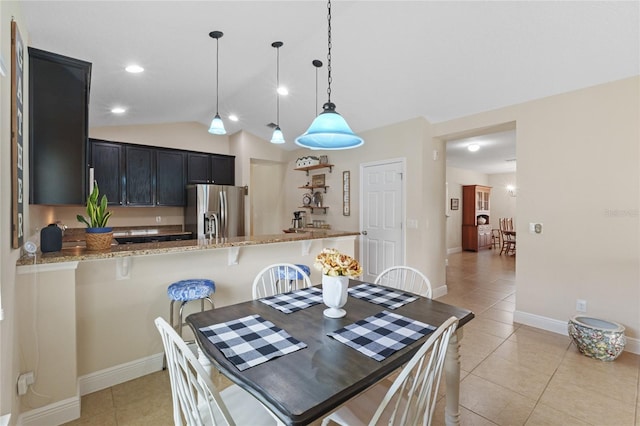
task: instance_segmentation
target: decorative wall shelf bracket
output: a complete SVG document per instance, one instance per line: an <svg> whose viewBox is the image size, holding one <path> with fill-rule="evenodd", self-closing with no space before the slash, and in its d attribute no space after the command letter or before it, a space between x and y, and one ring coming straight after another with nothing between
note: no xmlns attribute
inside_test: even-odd
<svg viewBox="0 0 640 426"><path fill-rule="evenodd" d="M228 265L236 265L239 263L238 259L239 257L240 247L230 247L228 250Z"/></svg>
<svg viewBox="0 0 640 426"><path fill-rule="evenodd" d="M302 242L301 240L302 255L305 256L309 255L310 253L310 249L312 241L313 240L303 240Z"/></svg>

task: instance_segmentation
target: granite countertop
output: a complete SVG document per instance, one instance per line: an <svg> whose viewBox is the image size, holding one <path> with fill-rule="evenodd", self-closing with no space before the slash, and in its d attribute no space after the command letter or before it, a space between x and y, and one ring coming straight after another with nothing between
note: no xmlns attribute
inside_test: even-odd
<svg viewBox="0 0 640 426"><path fill-rule="evenodd" d="M191 234L191 232L184 231L181 225L166 225L162 226L151 227L147 226L119 227L113 227L113 238L140 236L158 236L181 235ZM63 248L65 242L77 242L85 240L85 228L69 228L64 231L63 240Z"/></svg>
<svg viewBox="0 0 640 426"><path fill-rule="evenodd" d="M250 246L257 245L308 240L360 235L360 233L351 231L318 230L309 232L287 233L266 235L211 239L206 238L187 240L146 243L114 245L109 249L102 251L90 251L83 247L65 247L59 252L42 253L38 252L32 256L25 254L17 260L17 266L28 265L57 263L88 260L94 260L130 256L136 256L188 251ZM65 237L69 236L66 231Z"/></svg>

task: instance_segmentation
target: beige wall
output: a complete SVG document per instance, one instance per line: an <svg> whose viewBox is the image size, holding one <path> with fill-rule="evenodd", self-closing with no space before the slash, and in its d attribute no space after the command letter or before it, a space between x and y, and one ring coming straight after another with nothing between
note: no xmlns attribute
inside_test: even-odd
<svg viewBox="0 0 640 426"><path fill-rule="evenodd" d="M330 206L326 214L313 215L310 217L324 220L335 229L353 231L360 231L360 166L366 163L392 159L404 159L406 163L406 183L405 212L407 220L417 220L418 228L406 233L406 264L417 268L425 273L436 288L445 284L445 214L444 209L445 187L444 181L445 177L444 143L431 137L431 124L422 118L415 118L404 122L360 133L365 142L364 146L356 149L340 151L321 151L297 150L292 154L286 180L288 188L288 211L292 211L301 205L304 191L298 188L306 183L309 179L304 172L294 171L296 158L309 155L327 155L329 163L335 165L331 173L326 169L315 171L310 174L325 173L326 183L330 187L324 195L324 204ZM342 216L342 173L345 169L351 171L351 216ZM438 150L438 160L432 160L434 150Z"/></svg>
<svg viewBox="0 0 640 426"><path fill-rule="evenodd" d="M489 184L492 188L491 195L491 214L493 227L498 229L498 218L513 218L515 223L517 223L516 213L517 191L516 192L516 197L510 196L506 186L511 185L517 188L516 173L501 173L499 174L492 174L488 176L489 180Z"/></svg>
<svg viewBox="0 0 640 426"><path fill-rule="evenodd" d="M566 330L566 320L575 313L576 298L588 301L588 315L616 321L625 325L637 352L640 333L640 254L639 250L640 160L639 146L640 134L640 76L610 83L442 123L435 124L435 135L442 136L514 121L517 127L518 193L516 210L518 238L518 251L516 263L516 320L558 330ZM543 235L528 234L529 222L543 222Z"/></svg>
<svg viewBox="0 0 640 426"><path fill-rule="evenodd" d="M0 416L10 413L15 414L10 421L15 422L19 404L15 389L19 370L19 357L20 351L15 330L16 324L16 313L20 309L15 305L16 279L16 271L15 264L20 254L20 250L11 249L11 160L11 89L11 21L13 17L17 23L25 46L28 44L29 36L26 23L23 19L19 3L0 1L0 50L8 73L6 77L0 77L0 242L0 301L5 317L0 323ZM24 93L24 118L23 129L28 129L28 97ZM23 158L28 158L28 135L25 134ZM25 70L25 77L28 82L28 63ZM28 194L27 186L23 194ZM28 217L28 205L25 209ZM25 83L25 89L29 85Z"/></svg>

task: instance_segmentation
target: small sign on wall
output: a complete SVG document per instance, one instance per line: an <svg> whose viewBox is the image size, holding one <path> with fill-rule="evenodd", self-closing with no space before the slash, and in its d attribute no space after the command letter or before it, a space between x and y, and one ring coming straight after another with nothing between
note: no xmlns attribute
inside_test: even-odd
<svg viewBox="0 0 640 426"><path fill-rule="evenodd" d="M24 239L24 223L23 214L24 210L23 169L24 160L23 155L23 112L24 62L24 46L16 22L12 20L11 25L11 139L12 213L11 226L12 248L18 248L22 246Z"/></svg>

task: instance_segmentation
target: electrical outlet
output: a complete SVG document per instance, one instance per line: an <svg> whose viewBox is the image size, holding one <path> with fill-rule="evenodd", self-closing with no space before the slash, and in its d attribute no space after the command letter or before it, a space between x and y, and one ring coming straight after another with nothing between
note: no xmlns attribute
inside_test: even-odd
<svg viewBox="0 0 640 426"><path fill-rule="evenodd" d="M18 395L26 395L28 388L28 386L32 385L35 381L34 373L32 371L21 374L18 378L17 385Z"/></svg>
<svg viewBox="0 0 640 426"><path fill-rule="evenodd" d="M161 216L156 216L156 223L161 223Z"/></svg>
<svg viewBox="0 0 640 426"><path fill-rule="evenodd" d="M577 299L576 302L576 311L581 312L586 312L587 310L587 304L586 300L581 299Z"/></svg>

